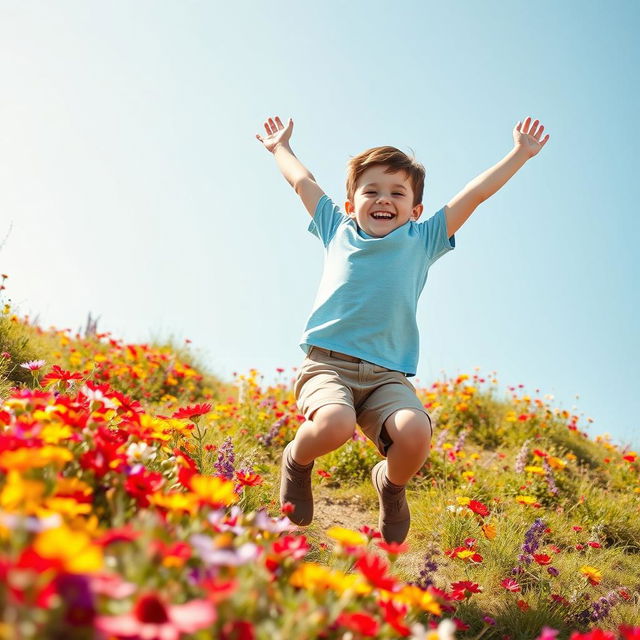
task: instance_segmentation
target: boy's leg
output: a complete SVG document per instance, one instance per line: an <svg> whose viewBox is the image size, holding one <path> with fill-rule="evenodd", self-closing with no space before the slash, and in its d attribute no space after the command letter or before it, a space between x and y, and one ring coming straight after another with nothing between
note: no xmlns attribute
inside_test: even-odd
<svg viewBox="0 0 640 640"><path fill-rule="evenodd" d="M422 466L428 455L432 433L430 419L412 384L401 372L387 370L375 365L368 373L369 393L363 405L358 407L357 420L365 435L372 440L382 455L388 458L373 466L372 480L379 497L380 510L379 527L386 542L402 542L406 537L410 524L410 514L404 487L410 479Z"/></svg>
<svg viewBox="0 0 640 640"><path fill-rule="evenodd" d="M334 403L325 405L310 414L311 419L299 427L295 437L285 448L282 459L281 470L280 501L282 505L287 502L291 503L295 509L288 515L292 522L301 525L308 525L313 517L313 499L311 485L311 474L315 458L335 450L351 438L355 430L356 420L354 407Z"/></svg>

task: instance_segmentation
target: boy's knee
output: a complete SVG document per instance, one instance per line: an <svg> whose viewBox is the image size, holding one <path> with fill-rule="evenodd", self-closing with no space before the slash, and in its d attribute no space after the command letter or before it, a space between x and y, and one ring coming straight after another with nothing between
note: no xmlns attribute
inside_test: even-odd
<svg viewBox="0 0 640 640"><path fill-rule="evenodd" d="M321 407L314 412L311 417L312 422L320 429L329 433L337 439L347 440L352 436L355 431L356 425L356 414L352 407L342 404L329 404Z"/></svg>
<svg viewBox="0 0 640 640"><path fill-rule="evenodd" d="M385 423L388 431L394 443L398 441L405 445L428 450L431 440L432 431L430 417L423 412L411 409L405 409L395 412Z"/></svg>

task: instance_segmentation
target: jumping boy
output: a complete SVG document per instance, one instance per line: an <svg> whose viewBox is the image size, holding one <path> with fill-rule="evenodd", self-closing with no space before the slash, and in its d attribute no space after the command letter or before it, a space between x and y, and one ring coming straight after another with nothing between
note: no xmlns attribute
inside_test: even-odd
<svg viewBox="0 0 640 640"><path fill-rule="evenodd" d="M419 337L416 319L417 302L426 281L429 266L455 247L455 233L479 205L503 186L550 138L540 139L544 127L529 117L513 129L514 148L500 162L470 182L460 193L424 223L416 223L423 211L424 166L390 145L368 149L348 162L346 215L342 214L291 150L292 118L285 127L278 116L265 122L266 137L255 135L274 156L279 169L301 199L312 218L308 230L323 242L326 257L319 289L300 344L306 355L295 379L294 391L298 408L306 419L282 452L280 502L294 505L289 517L297 525L308 525L313 517L311 474L315 459L340 447L353 436L357 423L385 459L374 466L371 477L381 505L378 526L385 541L403 543L410 527L410 514L404 487L427 460L433 431L431 419L408 378L416 375Z"/></svg>

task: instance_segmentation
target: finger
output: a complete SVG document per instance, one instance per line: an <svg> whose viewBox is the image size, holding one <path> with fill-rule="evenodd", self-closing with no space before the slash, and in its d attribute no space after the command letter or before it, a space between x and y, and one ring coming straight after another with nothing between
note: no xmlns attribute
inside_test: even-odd
<svg viewBox="0 0 640 640"><path fill-rule="evenodd" d="M278 129L283 129L284 127L279 117L276 117L276 122L278 126Z"/></svg>
<svg viewBox="0 0 640 640"><path fill-rule="evenodd" d="M544 129L544 125L540 125L534 136L538 141Z"/></svg>
<svg viewBox="0 0 640 640"><path fill-rule="evenodd" d="M531 119L528 115L523 124L523 128L522 131L524 134L528 134L530 125Z"/></svg>
<svg viewBox="0 0 640 640"><path fill-rule="evenodd" d="M263 141L262 137L258 134L256 134L256 138L260 141L263 142Z"/></svg>
<svg viewBox="0 0 640 640"><path fill-rule="evenodd" d="M541 142L541 146L544 146L549 139L550 137L548 133L543 140Z"/></svg>
<svg viewBox="0 0 640 640"><path fill-rule="evenodd" d="M267 135L271 135L272 131L271 133L270 127L268 121L266 121L265 120L264 125Z"/></svg>
<svg viewBox="0 0 640 640"><path fill-rule="evenodd" d="M277 130L277 128L273 119L271 118L269 118L269 123L271 127L272 131L272 133L275 133Z"/></svg>
<svg viewBox="0 0 640 640"><path fill-rule="evenodd" d="M534 137L536 136L538 124L539 124L539 120L536 119L533 123L531 127L530 134L531 135Z"/></svg>

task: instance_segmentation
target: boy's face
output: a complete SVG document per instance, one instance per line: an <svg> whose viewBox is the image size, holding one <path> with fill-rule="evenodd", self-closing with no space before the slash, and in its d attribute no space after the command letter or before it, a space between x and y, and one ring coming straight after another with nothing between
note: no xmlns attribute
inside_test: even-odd
<svg viewBox="0 0 640 640"><path fill-rule="evenodd" d="M382 237L411 220L416 221L423 212L423 204L412 206L414 194L408 176L402 171L394 173L385 173L386 166L374 166L366 170L358 181L353 199L345 201L345 210L348 216L356 221L357 225L367 234L374 237ZM377 212L394 214L390 219L373 216Z"/></svg>

